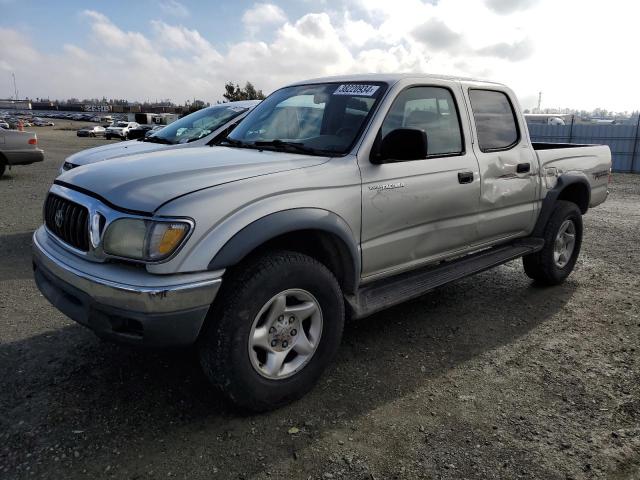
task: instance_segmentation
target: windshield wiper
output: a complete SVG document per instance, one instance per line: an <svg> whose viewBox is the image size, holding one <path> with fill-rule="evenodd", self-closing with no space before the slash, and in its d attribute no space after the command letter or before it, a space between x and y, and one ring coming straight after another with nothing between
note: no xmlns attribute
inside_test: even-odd
<svg viewBox="0 0 640 480"><path fill-rule="evenodd" d="M243 147L247 145L243 142L239 140L234 139L227 136L218 142L219 145L226 144L237 147Z"/></svg>
<svg viewBox="0 0 640 480"><path fill-rule="evenodd" d="M254 146L259 147L272 147L286 149L291 149L303 153L318 155L326 155L328 151L316 149L312 147L305 146L304 143L296 142L292 142L284 141L279 139L275 139L270 141L257 141L253 143Z"/></svg>
<svg viewBox="0 0 640 480"><path fill-rule="evenodd" d="M171 145L173 145L173 142L167 139L160 137L151 136L147 137L144 137L138 140L141 141L155 143Z"/></svg>

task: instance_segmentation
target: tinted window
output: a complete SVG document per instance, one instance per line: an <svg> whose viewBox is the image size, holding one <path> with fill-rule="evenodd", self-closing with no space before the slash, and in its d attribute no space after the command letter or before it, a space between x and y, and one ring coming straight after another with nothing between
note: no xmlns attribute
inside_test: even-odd
<svg viewBox="0 0 640 480"><path fill-rule="evenodd" d="M221 104L196 111L170 124L153 135L156 138L160 138L171 144L186 143L194 141L204 137L210 134L234 118L248 110L246 106L241 107L233 104Z"/></svg>
<svg viewBox="0 0 640 480"><path fill-rule="evenodd" d="M504 93L495 91L479 90L474 89L470 91L470 98L477 131L479 146L482 151L488 151L506 149L511 147L516 144L519 136L515 114L508 98Z"/></svg>
<svg viewBox="0 0 640 480"><path fill-rule="evenodd" d="M417 128L425 131L428 138L428 155L456 154L462 152L462 138L456 105L448 89L437 87L414 87L400 92L383 123L381 132L383 139L390 131L400 128Z"/></svg>
<svg viewBox="0 0 640 480"><path fill-rule="evenodd" d="M375 105L385 92L385 84L360 82L340 84L333 83L293 86L284 88L273 93L249 114L229 136L232 144L246 148L267 148L282 149L291 148L303 154L305 149L328 154L346 154L355 142L373 110Z"/></svg>

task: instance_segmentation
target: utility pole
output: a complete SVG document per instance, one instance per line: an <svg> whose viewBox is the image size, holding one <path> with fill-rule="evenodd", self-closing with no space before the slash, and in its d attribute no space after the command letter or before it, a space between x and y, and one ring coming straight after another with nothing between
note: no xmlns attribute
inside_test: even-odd
<svg viewBox="0 0 640 480"><path fill-rule="evenodd" d="M18 92L16 84L15 74L16 73L12 72L13 81L14 91L14 99L17 100L18 100Z"/></svg>
<svg viewBox="0 0 640 480"><path fill-rule="evenodd" d="M539 92L538 103L537 108L539 114L540 112L541 106L542 92Z"/></svg>

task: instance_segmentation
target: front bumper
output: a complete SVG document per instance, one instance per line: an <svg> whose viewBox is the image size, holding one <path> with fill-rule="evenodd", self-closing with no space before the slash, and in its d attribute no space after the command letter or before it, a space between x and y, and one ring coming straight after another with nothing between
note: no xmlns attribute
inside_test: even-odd
<svg viewBox="0 0 640 480"><path fill-rule="evenodd" d="M42 294L58 309L73 320L91 329L99 336L126 343L162 347L191 345L197 340L210 306L220 288L222 271L171 275L153 275L138 267L115 264L99 264L86 261L65 250L41 227L33 235L33 264L35 281Z"/></svg>

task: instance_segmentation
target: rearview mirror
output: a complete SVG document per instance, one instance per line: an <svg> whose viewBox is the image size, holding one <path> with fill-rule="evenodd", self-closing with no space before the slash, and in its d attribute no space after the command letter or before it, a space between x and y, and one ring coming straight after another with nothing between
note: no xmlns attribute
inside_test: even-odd
<svg viewBox="0 0 640 480"><path fill-rule="evenodd" d="M427 158L428 146L427 135L425 131L417 128L401 128L390 131L379 143L379 147L372 152L371 162L376 164L423 159Z"/></svg>

